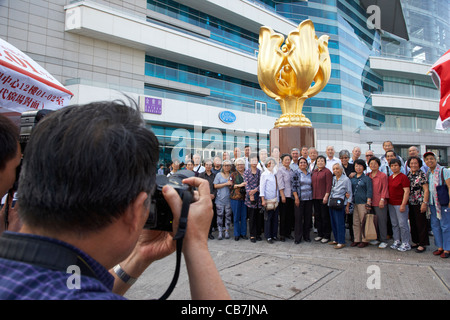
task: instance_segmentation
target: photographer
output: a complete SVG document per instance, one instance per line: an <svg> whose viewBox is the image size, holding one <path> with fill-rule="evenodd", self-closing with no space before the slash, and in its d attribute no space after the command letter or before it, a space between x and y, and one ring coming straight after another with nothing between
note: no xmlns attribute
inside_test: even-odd
<svg viewBox="0 0 450 320"><path fill-rule="evenodd" d="M12 207L11 209L10 203L14 194L14 190L11 189L16 181L16 171L21 161L21 150L19 142L19 131L17 126L6 117L0 114L0 193L0 199L4 197L8 192L8 196L5 202L5 204L0 211L0 233L7 229L9 224L9 229L15 229L15 225L19 224L13 222L18 220ZM7 208L9 216L5 217Z"/></svg>
<svg viewBox="0 0 450 320"><path fill-rule="evenodd" d="M35 127L28 144L19 182L19 215L23 222L21 233L5 231L0 239L0 299L124 299L117 294L124 294L137 277L153 262L174 252L176 244L171 232L142 230L149 214L151 195L154 189L158 156L158 141L152 132L147 129L140 113L120 101L91 103L87 105L66 107L49 115ZM197 177L182 181L198 189L198 194L194 195L195 201L190 207L183 249L193 299L223 299L230 298L208 251L207 240L212 213L208 182ZM162 192L174 215L173 230L177 230L182 202L176 190L169 186L164 186ZM79 287L71 288L68 278L72 275L67 268L77 265L81 273ZM44 251L45 255L29 255L29 250ZM15 250L7 250L14 244Z"/></svg>

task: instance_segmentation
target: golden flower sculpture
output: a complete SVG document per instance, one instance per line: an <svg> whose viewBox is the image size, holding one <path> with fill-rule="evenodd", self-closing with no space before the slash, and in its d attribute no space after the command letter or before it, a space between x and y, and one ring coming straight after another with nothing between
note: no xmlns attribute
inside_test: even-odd
<svg viewBox="0 0 450 320"><path fill-rule="evenodd" d="M264 26L260 28L259 41L258 68L258 81L263 91L270 97L278 101L281 107L282 114L275 123L275 127L286 127L299 126L312 127L311 121L301 112L306 99L313 97L325 87L329 80L331 72L331 63L328 48L329 35L323 35L319 38L315 35L314 23L310 20L304 20L295 30L291 31L285 42L283 35L276 33L269 27Z"/></svg>

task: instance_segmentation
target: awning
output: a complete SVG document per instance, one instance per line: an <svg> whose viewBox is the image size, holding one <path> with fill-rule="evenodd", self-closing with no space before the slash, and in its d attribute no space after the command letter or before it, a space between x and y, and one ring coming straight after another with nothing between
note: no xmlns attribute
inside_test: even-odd
<svg viewBox="0 0 450 320"><path fill-rule="evenodd" d="M381 21L380 26L382 30L388 32L404 39L409 40L408 32L405 20L403 13L402 5L400 0L359 0L362 6L366 11L369 6L374 5L378 6L380 8L381 14L380 13Z"/></svg>
<svg viewBox="0 0 450 320"><path fill-rule="evenodd" d="M0 113L10 112L19 114L25 111L45 109L54 110L62 108L68 104L73 94L60 83L48 72L32 59L12 45L0 38Z"/></svg>

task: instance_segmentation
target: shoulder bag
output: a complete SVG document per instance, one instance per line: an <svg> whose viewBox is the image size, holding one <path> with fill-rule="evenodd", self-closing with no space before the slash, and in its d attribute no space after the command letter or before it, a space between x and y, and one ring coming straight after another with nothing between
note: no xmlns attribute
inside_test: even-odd
<svg viewBox="0 0 450 320"><path fill-rule="evenodd" d="M440 205L443 206L448 206L450 201L449 200L449 192L448 187L445 182L444 176L444 172L445 168L443 167L441 167L441 181L442 181L440 185L436 186L436 191L438 200Z"/></svg>
<svg viewBox="0 0 450 320"><path fill-rule="evenodd" d="M340 210L344 208L345 199L343 198L331 197L329 201L329 207L336 210ZM332 190L334 189L336 183L333 183Z"/></svg>

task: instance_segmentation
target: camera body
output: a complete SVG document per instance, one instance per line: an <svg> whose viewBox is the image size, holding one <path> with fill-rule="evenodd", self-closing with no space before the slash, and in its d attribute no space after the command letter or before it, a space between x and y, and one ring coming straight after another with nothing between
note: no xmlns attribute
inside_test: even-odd
<svg viewBox="0 0 450 320"><path fill-rule="evenodd" d="M187 192L191 193L193 196L193 188L190 186L182 183L182 180L190 177L194 177L195 173L189 170L182 170L168 177L164 175L156 175L156 187L154 192L152 195L149 216L144 226L145 229L167 231L172 232L173 230L172 226L173 222L173 214L169 206L162 193L162 188L166 185L172 186L183 200L183 194Z"/></svg>
<svg viewBox="0 0 450 320"><path fill-rule="evenodd" d="M41 110L27 111L23 112L20 119L19 138L19 142L21 149L22 154L23 154L30 138L31 133L38 122L47 115L54 110L42 109ZM16 170L16 179L13 186L11 191L15 192L18 188L18 182L22 165L22 159L20 164Z"/></svg>
<svg viewBox="0 0 450 320"><path fill-rule="evenodd" d="M47 115L54 110L42 109L43 110L26 111L21 114L20 123L20 131L19 142L21 146L22 153L23 153L30 138L31 133L38 122Z"/></svg>

